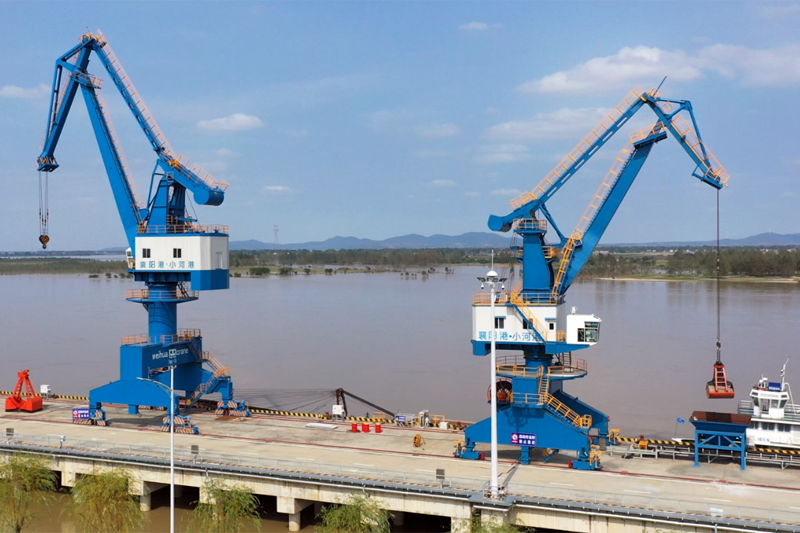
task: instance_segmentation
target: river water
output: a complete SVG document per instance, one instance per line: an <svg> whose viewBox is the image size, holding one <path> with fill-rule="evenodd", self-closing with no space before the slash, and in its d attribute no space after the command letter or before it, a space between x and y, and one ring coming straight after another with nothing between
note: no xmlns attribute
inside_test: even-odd
<svg viewBox="0 0 800 533"><path fill-rule="evenodd" d="M232 368L236 389L298 391L343 388L394 411L415 412L424 409L456 419L477 421L487 416L488 358L471 356L470 332L472 293L480 287L476 277L485 273L484 267L455 267L455 274L445 275L441 268L428 277L405 278L398 273L276 276L261 278L231 278L231 290L203 292L199 301L179 306L179 327L202 328L205 348ZM574 284L568 295L568 304L603 318L599 344L575 354L589 362L589 376L566 384L566 390L611 416L611 426L622 429L622 434L656 437L691 436L693 427L687 422L692 410L732 411L762 374L776 381L783 362L797 352L795 334L800 323L800 285L780 283L723 283L721 292L723 359L738 391L736 400L706 400L704 385L711 377L716 335L716 294L713 282L597 281ZM124 301L125 290L140 287L133 280L39 275L31 276L0 276L2 308L0 323L0 390L14 387L17 371L29 368L35 385L49 383L56 394L88 395L89 389L117 379L120 336L147 332L147 315L140 305ZM168 522L166 509L154 501L149 530L163 530ZM263 531L285 531L282 516L265 522ZM787 380L800 375L800 360L788 365ZM39 531L54 530L57 515L50 513L48 524L32 528Z"/></svg>
<svg viewBox="0 0 800 533"><path fill-rule="evenodd" d="M202 292L200 300L179 306L179 327L202 328L205 348L231 368L237 390L329 390L341 387L397 413L425 410L454 419L477 421L487 416L488 359L471 355L470 334L472 293L480 286L475 277L484 273L482 267L457 267L453 276L440 271L425 278L407 279L398 273L276 276L260 278L231 278L231 290ZM706 400L704 385L711 377L716 335L716 295L713 282L595 281L574 284L568 295L568 305L603 318L599 344L575 354L589 362L589 376L566 384L566 390L611 416L612 426L621 428L624 434L673 437L677 418L687 419L693 410L732 411L763 373L775 381L786 358L797 352L796 332L800 323L800 285L780 283L722 283L722 358L738 391L736 400ZM87 395L89 389L117 379L120 336L147 332L147 314L140 305L124 301L125 290L138 287L134 280L38 275L34 276L0 276L3 311L0 323L1 354L0 390L13 388L17 371L30 367L35 386L47 382L57 394ZM788 364L788 380L800 375L799 361ZM690 423L677 427L678 435L690 435Z"/></svg>

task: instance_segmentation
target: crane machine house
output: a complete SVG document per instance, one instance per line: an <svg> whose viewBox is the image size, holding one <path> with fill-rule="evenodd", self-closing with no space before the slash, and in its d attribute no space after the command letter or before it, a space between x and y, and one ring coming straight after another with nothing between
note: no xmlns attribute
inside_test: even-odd
<svg viewBox="0 0 800 533"><path fill-rule="evenodd" d="M571 307L568 314L566 304L562 303L557 305L532 306L528 308L538 322L544 325L545 342L557 342L557 332L564 332L566 336L565 341L569 344L590 346L598 342L601 319L594 314L578 314L578 307ZM499 293L496 300L495 315L495 342L511 341L521 344L529 343L533 345L539 343L529 327L529 323L510 305L505 304L505 294ZM490 341L492 329L491 306L475 306L473 308L473 338L474 344Z"/></svg>
<svg viewBox="0 0 800 533"><path fill-rule="evenodd" d="M127 249L128 267L138 272L171 272L191 272L192 277L191 281L193 290L201 290L207 282L205 274L218 270L227 271L229 264L229 238L225 227L214 226L207 228L203 227L197 234L165 235L147 235L137 236L135 240L135 250Z"/></svg>

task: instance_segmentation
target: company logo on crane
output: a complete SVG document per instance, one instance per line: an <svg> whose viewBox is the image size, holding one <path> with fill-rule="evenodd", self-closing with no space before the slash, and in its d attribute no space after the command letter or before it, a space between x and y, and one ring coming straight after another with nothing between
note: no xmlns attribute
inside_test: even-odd
<svg viewBox="0 0 800 533"><path fill-rule="evenodd" d="M178 356L188 354L189 352L188 348L173 348L166 351L161 351L153 354L152 357L153 360L157 360L165 358L170 358L170 359L178 357Z"/></svg>

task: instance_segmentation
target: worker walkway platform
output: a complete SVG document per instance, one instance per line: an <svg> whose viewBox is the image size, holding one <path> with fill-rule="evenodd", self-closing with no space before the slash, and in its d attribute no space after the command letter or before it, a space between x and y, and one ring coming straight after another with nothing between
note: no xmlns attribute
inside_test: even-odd
<svg viewBox="0 0 800 533"><path fill-rule="evenodd" d="M382 433L352 433L352 423L258 414L250 418L218 416L210 412L194 412L194 422L203 428L203 435L175 435L178 469L177 484L201 487L205 474L243 480L257 493L304 502L334 501L351 486L381 498L391 510L452 517L454 524L469 519L475 507L531 526L572 531L592 531L581 526L587 514L606 521L618 519L623 531L640 532L645 525L695 524L697 532L715 524L720 532L735 526L738 530L800 532L800 480L795 472L756 465L742 472L735 463L695 466L690 462L604 456L604 471L581 471L567 468L570 457L560 454L544 465L541 457L534 457L531 465L518 465L516 447L500 447L501 483L507 496L499 501L485 498L490 463L453 458L455 442L464 436L460 431L383 425ZM169 455L169 436L157 429L164 411L141 411L141 416L129 415L124 407L106 406L111 427L72 425L72 410L79 402L52 399L37 413L1 413L0 454L17 451L38 452L57 457L63 484L113 458L146 477L145 483L161 484ZM329 494L321 488L330 484L340 487ZM414 436L421 435L421 446L416 447Z"/></svg>

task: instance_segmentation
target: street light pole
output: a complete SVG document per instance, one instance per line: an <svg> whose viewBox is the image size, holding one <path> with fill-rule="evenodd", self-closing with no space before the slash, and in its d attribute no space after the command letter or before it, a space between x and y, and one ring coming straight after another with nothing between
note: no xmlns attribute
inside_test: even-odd
<svg viewBox="0 0 800 533"><path fill-rule="evenodd" d="M491 459L490 495L493 499L497 499L499 495L498 470L498 452L497 407L496 348L495 329L496 318L495 314L496 284L504 282L507 278L498 278L497 274L494 270L490 270L487 274L487 278L478 278L482 283L482 289L484 283L488 284L490 288L491 306L491 328L490 371L491 386L490 390L491 420L491 449L490 451ZM504 289L504 285L501 285L501 289Z"/></svg>
<svg viewBox="0 0 800 533"><path fill-rule="evenodd" d="M170 533L175 533L175 490L174 467L174 408L175 404L174 399L174 370L175 366L173 365L170 371Z"/></svg>

